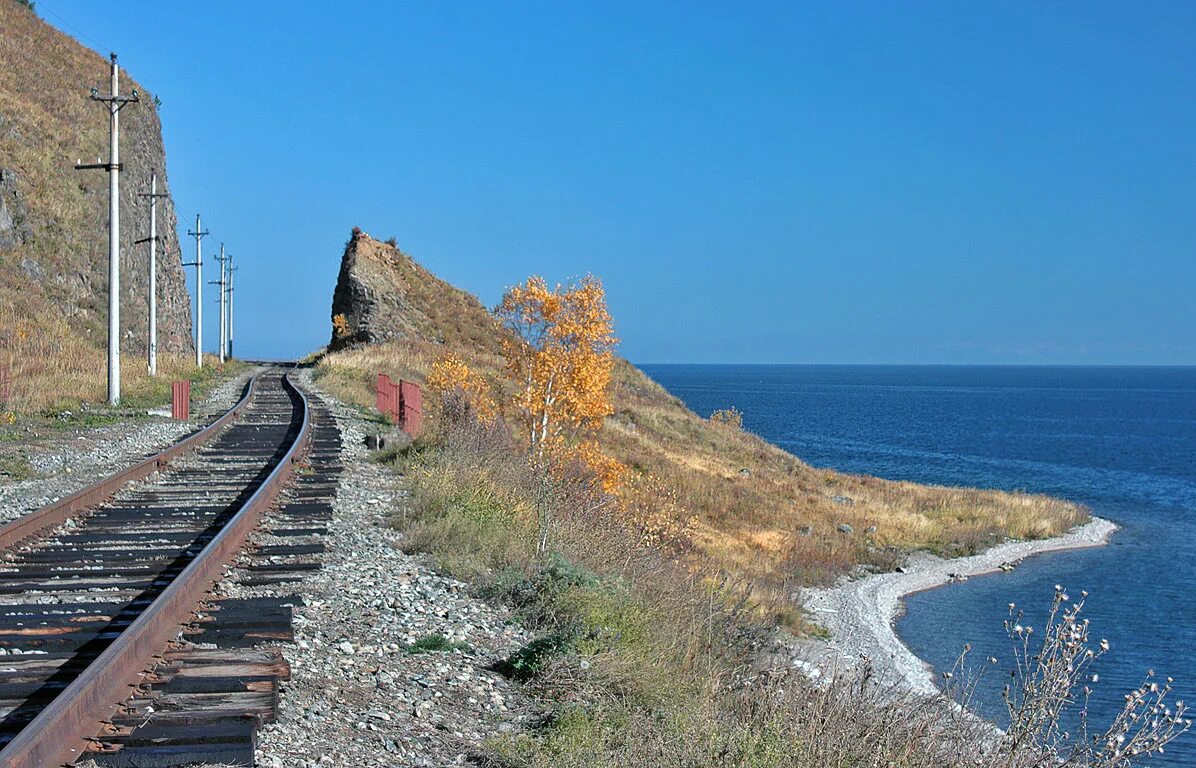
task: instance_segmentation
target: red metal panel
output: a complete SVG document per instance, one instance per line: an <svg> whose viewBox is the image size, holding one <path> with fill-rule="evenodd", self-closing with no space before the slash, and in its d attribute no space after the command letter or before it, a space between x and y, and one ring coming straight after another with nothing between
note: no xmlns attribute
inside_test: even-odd
<svg viewBox="0 0 1196 768"><path fill-rule="evenodd" d="M388 415L397 420L399 416L399 386L386 374L381 373L377 375L376 394L376 407L381 414Z"/></svg>
<svg viewBox="0 0 1196 768"><path fill-rule="evenodd" d="M179 420L189 420L190 386L191 382L189 380L172 382L172 418Z"/></svg>
<svg viewBox="0 0 1196 768"><path fill-rule="evenodd" d="M400 381L399 400L400 404L398 421L399 427L413 437L418 436L422 430L422 391L417 383L405 381Z"/></svg>
<svg viewBox="0 0 1196 768"><path fill-rule="evenodd" d="M401 427L413 434L417 434L422 425L422 392L418 385L411 382L393 381L387 374L379 373L376 380L376 407L380 414L388 415ZM403 425L411 426L415 431L408 429Z"/></svg>
<svg viewBox="0 0 1196 768"><path fill-rule="evenodd" d="M378 373L376 377L376 409L383 414L387 412L386 403L386 396L389 390L389 377L383 373Z"/></svg>

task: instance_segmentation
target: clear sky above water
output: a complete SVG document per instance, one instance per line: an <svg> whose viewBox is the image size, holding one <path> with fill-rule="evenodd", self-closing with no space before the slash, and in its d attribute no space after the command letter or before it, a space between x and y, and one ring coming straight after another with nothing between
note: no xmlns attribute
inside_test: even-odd
<svg viewBox="0 0 1196 768"><path fill-rule="evenodd" d="M1189 3L677 3L119 2L37 0L41 17L102 52L112 51L161 100L171 183L184 233L197 213L239 261L236 331L240 355L295 357L327 342L330 300L343 245L353 225L398 243L441 276L495 304L504 288L534 272L559 281L591 271L605 279L625 357L644 362L1196 363L1196 5Z"/></svg>

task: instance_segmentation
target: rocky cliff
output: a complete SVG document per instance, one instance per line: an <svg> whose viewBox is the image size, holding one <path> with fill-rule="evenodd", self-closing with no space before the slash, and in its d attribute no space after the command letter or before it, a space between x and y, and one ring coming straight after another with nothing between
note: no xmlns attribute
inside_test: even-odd
<svg viewBox="0 0 1196 768"><path fill-rule="evenodd" d="M345 249L332 304L333 331L330 348L334 350L354 345L399 340L409 340L451 345L464 345L478 352L500 353L501 339L497 323L476 297L441 280L396 247L393 241L382 242L355 228Z"/></svg>
<svg viewBox="0 0 1196 768"><path fill-rule="evenodd" d="M75 162L108 158L108 117L103 105L88 99L90 87L109 93L109 61L41 21L34 12L14 0L0 0L0 303L11 311L0 314L0 322L11 326L17 318L34 332L61 333L65 327L95 348L105 344L107 329L107 266L108 179L105 171L75 171ZM122 347L129 355L146 348L148 300L148 245L133 242L148 236L150 171L158 171L158 192L170 193L156 97L122 71L121 93L137 89L142 100L121 111L121 261ZM167 196L158 203L158 320L160 352L192 351L190 303L181 262L173 201ZM0 342L14 329L0 326Z"/></svg>

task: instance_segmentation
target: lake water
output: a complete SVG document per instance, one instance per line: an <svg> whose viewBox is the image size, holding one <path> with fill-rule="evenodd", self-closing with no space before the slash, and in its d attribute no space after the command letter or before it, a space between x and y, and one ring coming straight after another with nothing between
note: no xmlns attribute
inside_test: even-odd
<svg viewBox="0 0 1196 768"><path fill-rule="evenodd" d="M1113 648L1096 669L1100 676L1091 708L1092 724L1106 723L1120 706L1120 696L1138 683L1148 668L1175 678L1179 697L1196 700L1196 368L871 366L756 366L646 365L643 369L702 416L729 405L744 411L744 426L814 465L894 479L1042 492L1081 502L1124 527L1106 548L1033 557L1011 573L982 577L910 597L897 631L916 653L940 670L950 667L966 643L973 643L973 659L997 656L1003 666L1012 656L1002 626L1010 601L1026 608L1026 623L1040 628L1056 584L1063 584L1073 597L1088 590L1087 610L1094 638L1107 638ZM1181 738L1165 755L1148 761L1147 765L1196 766L1196 731ZM989 674L976 706L985 714L1001 720L1000 674Z"/></svg>

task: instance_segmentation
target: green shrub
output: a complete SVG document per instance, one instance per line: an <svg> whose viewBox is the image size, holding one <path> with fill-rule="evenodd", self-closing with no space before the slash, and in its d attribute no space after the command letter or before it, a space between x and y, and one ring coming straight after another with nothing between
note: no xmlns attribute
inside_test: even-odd
<svg viewBox="0 0 1196 768"><path fill-rule="evenodd" d="M405 648L408 653L415 654L450 652L457 650L468 652L472 649L467 643L451 641L441 633L432 633L419 638L416 642Z"/></svg>
<svg viewBox="0 0 1196 768"><path fill-rule="evenodd" d="M544 582L557 588L578 587L590 588L599 586L601 582L599 576L592 571L581 565L570 561L558 553L550 553L540 570L539 575Z"/></svg>
<svg viewBox="0 0 1196 768"><path fill-rule="evenodd" d="M495 670L507 677L520 681L527 681L537 676L551 659L574 651L577 639L575 633L567 631L555 631L535 639L505 659L495 664Z"/></svg>

